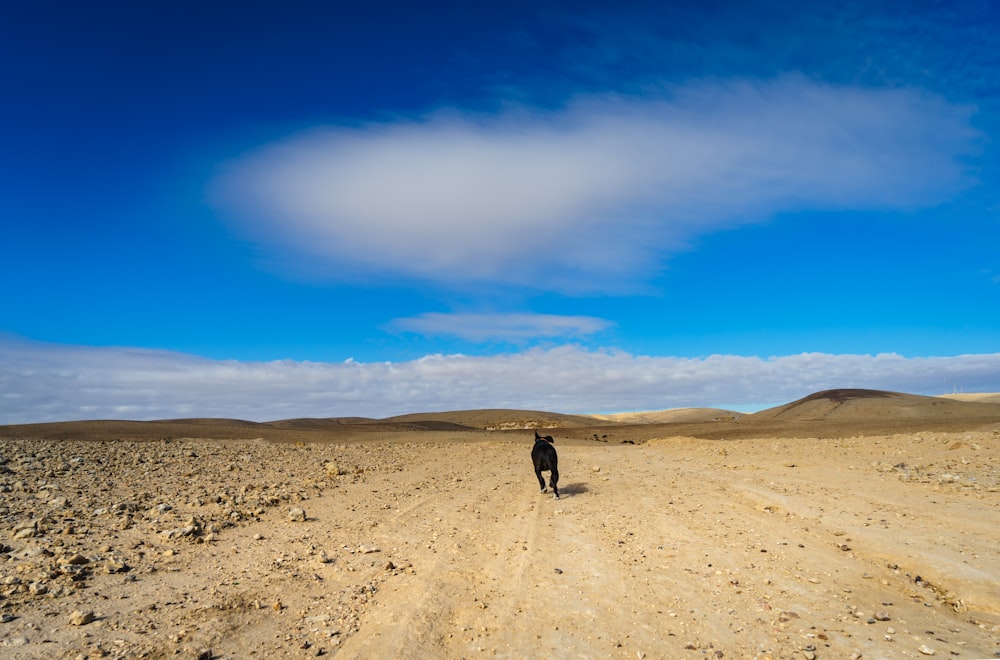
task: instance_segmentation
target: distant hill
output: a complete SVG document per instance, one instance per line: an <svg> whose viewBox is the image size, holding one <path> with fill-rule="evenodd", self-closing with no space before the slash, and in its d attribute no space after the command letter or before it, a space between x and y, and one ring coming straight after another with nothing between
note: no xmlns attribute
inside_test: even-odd
<svg viewBox="0 0 1000 660"><path fill-rule="evenodd" d="M505 430L584 427L594 425L594 419L584 415L572 415L540 411L505 409L481 409L474 410L428 413L414 413L387 418L380 421L398 423L422 423L433 422L455 424L470 428L486 430Z"/></svg>
<svg viewBox="0 0 1000 660"><path fill-rule="evenodd" d="M538 411L497 409L430 413L416 413L381 419L358 417L320 418L301 418L263 422L216 418L201 419L197 418L147 421L115 420L89 420L0 426L0 437L28 437L50 439L87 439L100 440L135 439L150 440L179 438L260 439L278 441L345 440L368 437L378 434L406 432L474 432L554 428L571 428L595 425L590 417Z"/></svg>
<svg viewBox="0 0 1000 660"><path fill-rule="evenodd" d="M1000 404L962 401L945 398L866 389L836 389L818 392L788 404L765 410L748 416L747 420L752 422L767 421L805 421L826 420L859 421L869 419L894 419L917 418L939 420L949 418L991 418L1000 414Z"/></svg>
<svg viewBox="0 0 1000 660"><path fill-rule="evenodd" d="M1000 403L998 395L956 395L933 397L866 389L840 389L821 391L790 403L749 415L713 408L690 408L600 416L572 415L532 410L490 409L407 414L383 419L356 417L286 419L260 423L233 419L180 419L151 421L97 420L0 426L0 438L24 437L59 440L63 439L112 440L166 440L184 438L201 438L287 442L362 442L379 438L399 437L401 433L444 433L450 438L481 438L493 431L529 432L533 429L549 429L561 441L639 443L655 438L686 436L720 440L742 437L842 437L922 431L1000 430Z"/></svg>
<svg viewBox="0 0 1000 660"><path fill-rule="evenodd" d="M694 422L734 421L746 416L746 414L717 408L675 408L656 411L618 413L606 415L591 415L594 419L611 422L626 424L656 424Z"/></svg>

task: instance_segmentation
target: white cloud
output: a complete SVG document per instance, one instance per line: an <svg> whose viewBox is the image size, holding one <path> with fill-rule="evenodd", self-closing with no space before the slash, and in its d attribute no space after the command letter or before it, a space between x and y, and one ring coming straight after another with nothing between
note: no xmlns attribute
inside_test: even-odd
<svg viewBox="0 0 1000 660"><path fill-rule="evenodd" d="M510 110L488 116L443 111L422 119L349 127L318 128L263 147L223 166L210 196L240 232L270 249L272 256L308 274L345 277L359 273L417 278L457 287L477 283L511 284L556 291L607 290L641 281L657 269L664 256L706 232L767 219L780 212L819 209L908 209L940 201L971 181L961 159L973 151L979 136L970 126L971 110L912 89L867 89L816 83L796 75L765 82L731 81L701 82L663 90L651 97L611 96L581 98L556 111Z"/></svg>
<svg viewBox="0 0 1000 660"><path fill-rule="evenodd" d="M406 332L429 336L451 336L473 341L499 340L517 342L541 338L581 337L599 332L612 324L608 321L594 317L519 313L494 314L472 313L425 313L415 317L401 318L392 321L384 328L391 332Z"/></svg>
<svg viewBox="0 0 1000 660"><path fill-rule="evenodd" d="M591 412L713 405L787 402L819 390L853 386L933 395L953 391L1000 391L1000 354L908 358L898 355L832 355L815 353L764 358L718 355L702 358L631 355L620 351L590 351L571 346L494 356L432 355L409 362L362 363L354 361L330 363L284 361L262 362L217 361L162 351L61 346L0 338L0 424L103 418L154 419L185 417L230 417L259 421L297 417L360 416L383 417L407 412L509 407L568 412Z"/></svg>

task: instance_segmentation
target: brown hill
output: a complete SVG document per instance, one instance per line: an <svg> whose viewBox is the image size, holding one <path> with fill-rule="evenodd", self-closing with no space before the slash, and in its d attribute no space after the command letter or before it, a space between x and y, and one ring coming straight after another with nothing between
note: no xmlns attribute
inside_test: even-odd
<svg viewBox="0 0 1000 660"><path fill-rule="evenodd" d="M416 413L381 419L354 417L328 418L304 418L259 422L231 419L184 419L145 421L115 420L91 420L0 426L0 437L50 439L54 440L85 439L104 441L115 440L148 440L194 438L209 438L221 440L235 440L260 439L277 442L344 441L369 438L377 434L408 432L473 432L546 428L573 428L593 424L594 420L588 417L538 411L490 409L432 413Z"/></svg>
<svg viewBox="0 0 1000 660"><path fill-rule="evenodd" d="M788 404L749 415L714 409L686 409L600 418L529 410L493 409L411 414L381 419L349 417L288 419L261 423L229 419L183 419L152 421L99 420L0 426L0 438L115 440L203 439L230 440L264 440L274 442L360 442L407 432L440 433L457 440L482 438L484 433L506 431L515 434L534 429L559 429L553 433L560 442L642 443L650 439L681 436L711 439L768 437L826 438L925 431L1000 431L1000 403L988 401L976 402L871 390L843 389L819 392Z"/></svg>
<svg viewBox="0 0 1000 660"><path fill-rule="evenodd" d="M990 418L1000 414L1000 405L993 403L965 402L935 397L866 389L837 389L818 392L788 404L762 411L750 416L753 421L777 420L792 421L832 420L855 421L890 418L897 419L917 419L939 420L950 418Z"/></svg>

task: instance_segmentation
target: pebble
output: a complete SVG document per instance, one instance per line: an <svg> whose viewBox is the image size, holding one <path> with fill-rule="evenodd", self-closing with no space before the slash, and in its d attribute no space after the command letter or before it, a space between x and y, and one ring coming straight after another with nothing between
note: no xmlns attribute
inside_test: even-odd
<svg viewBox="0 0 1000 660"><path fill-rule="evenodd" d="M921 645L918 649L919 652L924 655L936 655L936 650L926 645Z"/></svg>
<svg viewBox="0 0 1000 660"><path fill-rule="evenodd" d="M93 611L84 611L76 610L71 613L69 619L70 624L77 626L85 625L94 621L95 619L95 615Z"/></svg>
<svg viewBox="0 0 1000 660"><path fill-rule="evenodd" d="M31 527L26 527L16 532L13 536L14 540L20 540L33 537L35 534L35 529Z"/></svg>
<svg viewBox="0 0 1000 660"><path fill-rule="evenodd" d="M306 520L306 513L302 508L294 507L289 510L288 515L288 520L291 522L302 522Z"/></svg>

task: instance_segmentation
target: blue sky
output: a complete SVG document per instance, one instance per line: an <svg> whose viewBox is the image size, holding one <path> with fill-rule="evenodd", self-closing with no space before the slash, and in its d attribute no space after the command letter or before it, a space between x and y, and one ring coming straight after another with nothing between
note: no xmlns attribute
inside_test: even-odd
<svg viewBox="0 0 1000 660"><path fill-rule="evenodd" d="M505 407L592 412L717 405L753 409L834 387L870 387L927 394L1000 390L1000 94L1000 12L989 2L738 3L718 2L342 3L40 2L0 7L0 247L0 424L84 418L382 416L422 410Z"/></svg>

